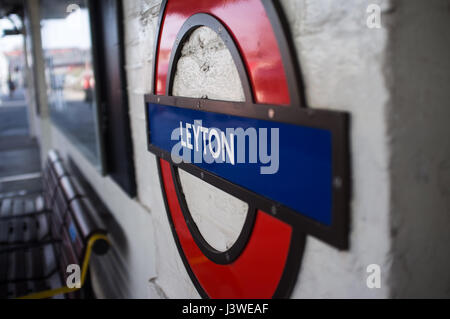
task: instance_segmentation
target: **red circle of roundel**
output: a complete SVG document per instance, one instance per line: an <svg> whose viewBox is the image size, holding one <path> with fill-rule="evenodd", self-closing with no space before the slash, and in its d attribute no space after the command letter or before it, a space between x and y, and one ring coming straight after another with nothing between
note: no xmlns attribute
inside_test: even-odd
<svg viewBox="0 0 450 319"><path fill-rule="evenodd" d="M174 228L178 237L179 243L191 270L196 277L199 284L209 297L214 298L269 298L273 296L277 288L287 260L292 234L292 230L290 226L261 211L257 214L252 234L244 250L236 261L228 265L219 265L208 259L197 246L186 224L176 193L170 165L167 161L161 160L161 166L163 185L167 198L168 207Z"/></svg>
<svg viewBox="0 0 450 319"><path fill-rule="evenodd" d="M267 298L288 296L293 287L301 260L305 241L305 235L289 224L248 203L255 212L249 235L238 257L227 263L218 263L207 257L200 247L188 224L177 190L180 186L174 175L174 167L166 160L158 159L162 190L164 195L169 219L180 254L192 280L201 296L211 298ZM266 4L272 2L265 0L198 0L194 1L178 0L168 0L163 3L158 41L156 47L153 90L157 96L167 94L168 90L170 62L180 29L191 16L200 13L209 14L226 26L236 45L245 67L250 84L254 103L276 105L282 107L289 106L298 101L298 96L293 96L283 65L283 59L272 24L266 12Z"/></svg>
<svg viewBox="0 0 450 319"><path fill-rule="evenodd" d="M289 95L288 84L283 66L283 62L274 31L261 0L197 0L193 1L179 0L171 0L166 3L165 13L161 22L161 26L156 63L156 76L155 91L157 95L164 95L166 91L166 86L169 66L169 62L178 32L186 20L193 15L199 13L209 13L227 26L241 54L246 67L253 91L256 103L282 105L289 105L291 101Z"/></svg>

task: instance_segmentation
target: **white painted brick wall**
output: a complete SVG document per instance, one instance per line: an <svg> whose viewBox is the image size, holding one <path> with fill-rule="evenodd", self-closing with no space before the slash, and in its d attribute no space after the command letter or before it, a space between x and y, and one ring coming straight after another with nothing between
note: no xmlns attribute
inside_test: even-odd
<svg viewBox="0 0 450 319"><path fill-rule="evenodd" d="M389 293L384 279L382 289L373 291L366 288L366 264L377 263L388 271L389 230L388 211L389 196L388 171L388 151L386 147L385 108L389 98L384 78L384 52L386 45L386 29L370 30L365 27L367 1L349 0L343 5L340 1L324 0L318 1L286 0L282 3L288 15L304 74L309 104L313 107L350 111L352 115L352 158L355 189L352 210L353 221L351 239L352 249L348 252L339 252L315 239L309 238L299 281L293 297L386 297ZM158 277L155 281L169 297L192 297L196 294L175 249L162 202L154 157L146 151L143 94L150 91L153 40L155 36L159 1L128 1L124 3L127 52L127 64L134 145L135 150L139 200L147 207L151 208L155 227L156 260ZM187 74L178 75L174 90L190 96L222 94L220 98L233 100L239 98L238 77L224 77L223 71L205 77L197 69L199 61L208 62L212 68L230 68L230 61L200 50L198 38L189 44L189 49L193 54L186 56L182 62ZM242 225L236 222L230 228L235 234ZM191 194L202 201L204 196ZM224 82L229 83L228 90L223 87ZM211 41L210 34L202 35ZM210 213L204 208L204 217Z"/></svg>

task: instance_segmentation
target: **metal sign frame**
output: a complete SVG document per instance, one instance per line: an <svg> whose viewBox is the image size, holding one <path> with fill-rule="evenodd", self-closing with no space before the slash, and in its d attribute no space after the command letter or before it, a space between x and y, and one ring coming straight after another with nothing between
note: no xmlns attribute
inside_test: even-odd
<svg viewBox="0 0 450 319"><path fill-rule="evenodd" d="M247 251L257 231L255 224L260 225L258 218L262 214L268 215L272 221L277 220L291 227L292 232L283 244L289 245L283 267L271 297L287 297L293 288L302 259L306 235L312 235L339 249L348 249L350 183L349 150L348 139L349 115L344 112L313 109L307 108L300 69L285 18L277 1L261 0L276 39L281 57L289 96L289 103L281 105L257 103L254 85L252 82L242 54L242 47L238 45L228 25L211 14L203 12L192 14L183 24L179 30L171 52L167 75L165 95L157 94L156 84L159 48L168 0L161 5L157 38L155 42L152 90L154 94L145 95L148 144L148 150L158 156L158 168L168 216L179 252L194 284L202 297L223 297L208 292L198 275L194 272L192 263L186 255L186 245L178 232L185 227L189 232L195 245L208 260L216 265L228 266L238 262ZM148 103L168 105L177 107L285 123L329 130L332 135L332 223L328 226L300 214L287 207L245 189L194 165L185 163L176 164L171 161L170 153L151 144L151 138L148 126ZM206 26L213 30L220 36L230 52L239 74L246 102L233 102L172 96L172 89L177 63L184 43L196 28ZM235 244L226 252L218 252L205 241L192 218L185 200L177 169L182 169L210 184L248 203L249 207L243 229ZM180 210L184 221L175 219L174 210Z"/></svg>

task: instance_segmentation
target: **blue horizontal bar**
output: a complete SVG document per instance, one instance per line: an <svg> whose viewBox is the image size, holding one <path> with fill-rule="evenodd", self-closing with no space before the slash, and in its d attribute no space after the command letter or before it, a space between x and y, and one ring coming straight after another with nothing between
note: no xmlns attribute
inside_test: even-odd
<svg viewBox="0 0 450 319"><path fill-rule="evenodd" d="M150 144L170 153L175 146L180 144L180 139L187 142L186 124L191 124L189 144L194 150L189 153L191 163L205 170L275 202L280 203L303 215L329 226L332 221L332 134L328 130L262 120L253 119L163 105L148 103L149 138ZM234 143L234 152L225 152L225 158L227 162L209 164L204 161L200 163L194 163L196 144L203 145L198 134L195 140L192 128L196 121L201 121L203 128L216 128L218 132L225 132L229 129L243 129L254 128L258 131L262 128L266 128L268 132L268 151L270 155L272 129L278 129L279 137L279 160L278 171L274 174L261 174L261 168L271 165L262 161L258 155L256 163L248 163L249 155L248 142L245 157L248 160L244 163L237 163L237 142ZM181 121L183 136L174 140L171 139L173 131L180 128ZM234 153L234 165L230 160L231 153ZM189 151L188 147L183 147L183 151ZM228 144L232 139L229 135Z"/></svg>

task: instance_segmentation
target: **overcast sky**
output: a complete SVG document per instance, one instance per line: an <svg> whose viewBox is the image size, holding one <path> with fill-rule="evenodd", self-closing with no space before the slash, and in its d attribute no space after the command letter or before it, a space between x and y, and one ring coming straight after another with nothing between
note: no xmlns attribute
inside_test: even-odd
<svg viewBox="0 0 450 319"><path fill-rule="evenodd" d="M41 22L41 26L43 47L46 49L77 48L85 49L90 48L91 44L90 39L90 30L88 12L86 9L81 9L72 13L65 19L60 19L46 20ZM8 36L6 37L0 37L0 52L5 52L17 49L22 49L23 44L22 40L22 36ZM0 34L2 34L4 29L11 29L14 27L8 19L0 19Z"/></svg>
<svg viewBox="0 0 450 319"><path fill-rule="evenodd" d="M3 36L3 30L6 29L11 29L14 27L13 26L9 20L5 19L0 19L0 51L3 52L9 51L17 49L22 49L23 44L22 40L22 36L13 36L1 37L2 34Z"/></svg>
<svg viewBox="0 0 450 319"><path fill-rule="evenodd" d="M41 22L42 32L42 38L43 48L46 49L77 48L86 49L91 47L90 34L89 18L87 9L81 9L72 13L65 19L59 19L45 20Z"/></svg>

